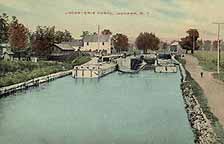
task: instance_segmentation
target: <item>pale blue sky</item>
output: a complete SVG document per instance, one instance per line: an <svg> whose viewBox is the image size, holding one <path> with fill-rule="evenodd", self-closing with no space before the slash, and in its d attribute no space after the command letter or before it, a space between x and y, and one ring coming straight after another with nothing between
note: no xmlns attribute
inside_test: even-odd
<svg viewBox="0 0 224 144"><path fill-rule="evenodd" d="M201 38L206 39L215 39L217 29L215 25L211 25L213 21L220 21L224 22L224 8L223 10L224 0L149 0L62 0L0 0L0 13L5 12L11 15L17 16L30 30L34 30L37 25L44 25L51 26L55 25L59 30L68 29L77 38L83 30L97 31L97 24L101 24L101 28L108 28L115 32L121 32L126 34L131 37L136 37L139 33L144 31L153 32L163 39L177 39L185 35L185 31L190 28L198 28L201 34ZM64 13L69 11L100 11L123 12L149 12L149 15L139 16L105 16L97 15L95 16L91 15L87 16L73 15L67 15ZM224 25L223 30L224 32Z"/></svg>

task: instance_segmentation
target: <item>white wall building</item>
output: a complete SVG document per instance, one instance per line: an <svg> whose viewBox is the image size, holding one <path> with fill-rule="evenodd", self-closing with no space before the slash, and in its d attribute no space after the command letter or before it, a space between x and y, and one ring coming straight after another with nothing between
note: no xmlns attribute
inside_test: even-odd
<svg viewBox="0 0 224 144"><path fill-rule="evenodd" d="M89 51L104 52L108 54L111 54L112 48L111 35L88 35L83 38L83 48L82 46L81 51Z"/></svg>

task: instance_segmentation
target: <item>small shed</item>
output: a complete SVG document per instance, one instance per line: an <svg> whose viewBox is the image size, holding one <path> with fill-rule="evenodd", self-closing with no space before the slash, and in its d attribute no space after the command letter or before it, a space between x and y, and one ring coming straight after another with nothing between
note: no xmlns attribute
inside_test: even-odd
<svg viewBox="0 0 224 144"><path fill-rule="evenodd" d="M4 54L7 50L9 46L9 44L7 43L0 43L0 59L3 59L4 58Z"/></svg>
<svg viewBox="0 0 224 144"><path fill-rule="evenodd" d="M8 50L6 50L3 55L4 55L3 58L4 60L13 61L14 57L14 53L12 51Z"/></svg>
<svg viewBox="0 0 224 144"><path fill-rule="evenodd" d="M49 59L52 60L57 60L62 61L66 59L75 53L75 48L72 47L71 44L67 43L62 43L58 44L54 44L51 55L50 55Z"/></svg>
<svg viewBox="0 0 224 144"><path fill-rule="evenodd" d="M68 55L74 52L75 51L75 47L74 49L70 44L66 43L61 43L59 44L54 44L53 48L52 55Z"/></svg>

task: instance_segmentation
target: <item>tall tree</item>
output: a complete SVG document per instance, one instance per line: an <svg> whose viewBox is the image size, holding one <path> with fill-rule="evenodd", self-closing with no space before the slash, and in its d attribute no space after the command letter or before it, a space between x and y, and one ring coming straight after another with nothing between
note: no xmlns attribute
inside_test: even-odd
<svg viewBox="0 0 224 144"><path fill-rule="evenodd" d="M166 42L162 42L162 46L161 47L164 52L168 49L168 43Z"/></svg>
<svg viewBox="0 0 224 144"><path fill-rule="evenodd" d="M71 33L67 30L65 30L64 33L64 37L63 41L67 42L72 41L73 38L72 37Z"/></svg>
<svg viewBox="0 0 224 144"><path fill-rule="evenodd" d="M19 23L17 19L15 18L17 17L13 17L13 19L9 26L8 35L9 33L9 42L11 47L14 52L20 52L26 50L28 42L28 35L29 31L28 28L27 28L21 23Z"/></svg>
<svg viewBox="0 0 224 144"><path fill-rule="evenodd" d="M55 36L55 43L68 42L72 41L73 38L72 37L71 33L67 30L63 31L65 32L61 31L56 31L55 34L54 38Z"/></svg>
<svg viewBox="0 0 224 144"><path fill-rule="evenodd" d="M152 33L144 32L145 33L140 33L136 40L136 42L135 42L138 49L143 50L144 53L146 53L149 48L149 50L153 50L154 51L159 49L159 47L160 40L157 36L156 38L156 35Z"/></svg>
<svg viewBox="0 0 224 144"><path fill-rule="evenodd" d="M7 14L6 13L2 13L4 14L0 15L0 43L4 43L8 42L8 35L9 23L9 19Z"/></svg>
<svg viewBox="0 0 224 144"><path fill-rule="evenodd" d="M64 38L64 32L62 31L56 31L55 34L55 43L59 43L63 42Z"/></svg>
<svg viewBox="0 0 224 144"><path fill-rule="evenodd" d="M194 52L194 50L198 50L199 48L198 43L197 45L197 40L199 37L199 33L197 29L189 29L186 33L189 35L183 38L181 38L180 44L184 50L185 49L186 49L186 53L189 51L187 50L191 50L192 55Z"/></svg>
<svg viewBox="0 0 224 144"><path fill-rule="evenodd" d="M105 29L100 33L103 35L112 35L112 33L109 29Z"/></svg>
<svg viewBox="0 0 224 144"><path fill-rule="evenodd" d="M118 33L114 35L113 34L112 40L112 44L113 42L114 47L119 54L121 51L127 51L129 46L128 39L128 37L127 36L123 34Z"/></svg>
<svg viewBox="0 0 224 144"><path fill-rule="evenodd" d="M53 27L39 26L37 26L36 32L32 33L31 37L32 49L36 56L42 57L46 57L50 55L52 51L52 45L53 47L55 36L54 38L55 33L55 29L54 25Z"/></svg>

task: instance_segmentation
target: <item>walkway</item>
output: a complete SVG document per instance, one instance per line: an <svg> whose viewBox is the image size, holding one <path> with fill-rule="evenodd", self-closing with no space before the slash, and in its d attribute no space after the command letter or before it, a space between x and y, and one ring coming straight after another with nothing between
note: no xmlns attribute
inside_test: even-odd
<svg viewBox="0 0 224 144"><path fill-rule="evenodd" d="M190 55L185 55L186 65L186 69L191 73L192 77L193 78L194 78L201 87L203 89L204 93L207 97L209 106L210 106L211 110L219 119L221 124L224 126L224 83L220 81L213 78L212 73L213 72L204 71L200 65L199 67L199 64L198 59ZM201 78L200 74L203 70L204 76L205 77Z"/></svg>

